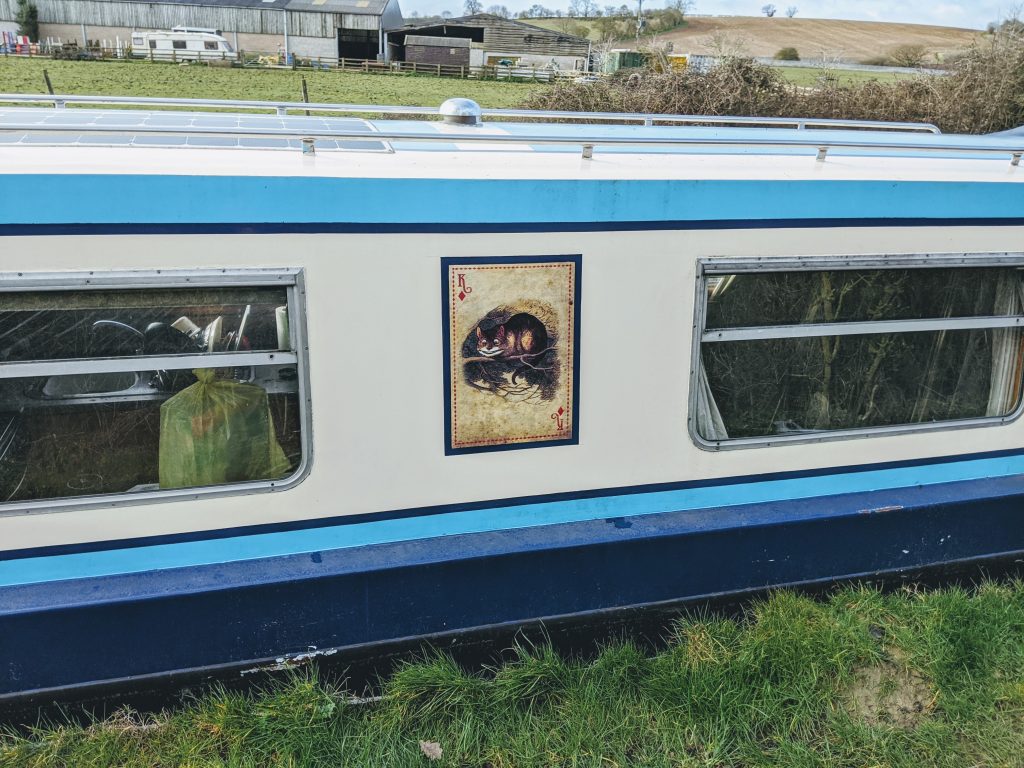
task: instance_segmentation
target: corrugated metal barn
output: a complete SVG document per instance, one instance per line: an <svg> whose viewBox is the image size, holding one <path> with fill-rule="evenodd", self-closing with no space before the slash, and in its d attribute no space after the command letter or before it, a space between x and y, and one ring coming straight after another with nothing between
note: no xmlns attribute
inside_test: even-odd
<svg viewBox="0 0 1024 768"><path fill-rule="evenodd" d="M488 14L476 14L439 23L411 25L390 32L388 36L392 59L409 60L406 49L412 36L466 40L470 48L470 62L472 66L507 64L513 66L540 67L548 66L564 70L587 70L591 44L587 39Z"/></svg>
<svg viewBox="0 0 1024 768"><path fill-rule="evenodd" d="M167 29L177 26L219 30L239 49L257 51L285 50L293 55L374 59L387 57L387 30L401 27L403 20L398 0L33 0L39 9L40 37L82 42L83 31L89 40L128 40L132 30ZM17 0L0 0L0 20L13 20L16 14Z"/></svg>

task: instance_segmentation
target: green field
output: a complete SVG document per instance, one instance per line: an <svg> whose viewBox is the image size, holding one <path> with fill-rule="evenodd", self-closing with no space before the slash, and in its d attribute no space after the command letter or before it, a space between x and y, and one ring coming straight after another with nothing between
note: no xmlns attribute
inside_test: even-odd
<svg viewBox="0 0 1024 768"><path fill-rule="evenodd" d="M138 61L78 62L0 57L0 92L27 93L46 93L43 69L48 70L55 92L67 94L153 96L192 98L276 100L302 101L301 79L307 80L310 101L411 106L437 106L447 98L459 96L473 99L487 108L516 107L543 85L455 79L406 74L364 74L348 72L218 68Z"/></svg>
<svg viewBox="0 0 1024 768"><path fill-rule="evenodd" d="M520 647L491 669L465 670L442 655L400 668L383 686L379 700L354 699L344 689L304 672L252 695L220 692L193 699L176 711L145 717L125 711L87 727L51 724L27 735L0 731L0 766L7 768L156 768L187 767L315 768L370 767L533 768L949 768L1021 766L1024 753L1024 583L988 584L976 590L904 591L887 595L863 588L846 589L821 602L784 592L752 605L742 619L695 615L666 629L667 643L656 653L618 642L590 661L565 658L547 648Z"/></svg>
<svg viewBox="0 0 1024 768"><path fill-rule="evenodd" d="M67 94L113 95L302 101L301 80L305 76L311 102L323 102L412 106L437 106L448 97L459 96L474 99L483 106L493 108L518 107L532 94L548 85L455 79L406 74L368 74L332 71L300 71L269 69L230 69L143 62L77 62L0 57L0 92L27 93L46 93L43 71L47 69L55 92ZM779 66L778 72L795 84L804 87L816 87L825 73L821 70ZM904 75L843 70L833 70L840 84L855 84L875 79L890 82Z"/></svg>
<svg viewBox="0 0 1024 768"><path fill-rule="evenodd" d="M905 79L919 76L889 72L877 72L836 68L827 71L822 69L780 66L773 68L790 82L801 87L816 87L821 85L825 77L835 78L837 83L841 85L854 85L874 80L884 83L890 83L900 79Z"/></svg>

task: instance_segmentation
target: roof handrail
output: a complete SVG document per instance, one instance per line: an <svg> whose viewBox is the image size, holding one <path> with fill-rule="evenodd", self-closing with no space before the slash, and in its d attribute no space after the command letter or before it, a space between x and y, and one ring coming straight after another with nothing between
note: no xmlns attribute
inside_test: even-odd
<svg viewBox="0 0 1024 768"><path fill-rule="evenodd" d="M800 129L868 129L886 131L917 132L937 134L942 133L937 126L927 123L792 117L758 117L567 111L481 108L483 116L532 120L564 120L636 123L648 126L658 124L742 126L751 127L777 127ZM437 117L437 108L430 107L248 100L232 100L156 97L33 94L0 94L0 103L50 104L63 109L67 104L152 107L187 107L200 109L233 110L272 110L279 116L307 110L353 114L415 115Z"/></svg>
<svg viewBox="0 0 1024 768"><path fill-rule="evenodd" d="M967 154L1009 157L1011 166L1018 166L1024 151L1024 137L1017 142L1006 141L995 143L986 137L956 137L956 141L925 142L902 139L864 141L820 135L801 136L770 134L756 138L721 135L704 136L696 135L682 137L575 135L544 133L516 135L485 133L473 128L443 131L418 131L377 129L369 132L325 129L302 125L278 128L255 128L194 125L177 127L154 125L117 126L86 124L50 124L34 122L0 123L0 131L31 134L62 134L188 136L198 137L207 136L246 138L300 140L304 154L315 153L315 140L378 142L479 143L490 145L551 145L581 147L583 159L592 159L595 147L678 148L758 148L807 149L815 152L817 161L824 161L829 150L837 149L944 154Z"/></svg>

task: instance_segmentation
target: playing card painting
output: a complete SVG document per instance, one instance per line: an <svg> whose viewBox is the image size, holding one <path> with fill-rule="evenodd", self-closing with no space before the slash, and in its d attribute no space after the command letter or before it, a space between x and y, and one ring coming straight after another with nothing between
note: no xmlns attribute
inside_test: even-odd
<svg viewBox="0 0 1024 768"><path fill-rule="evenodd" d="M577 442L579 256L557 257L509 257L494 259L442 259L445 305L447 453L454 453L572 443Z"/></svg>

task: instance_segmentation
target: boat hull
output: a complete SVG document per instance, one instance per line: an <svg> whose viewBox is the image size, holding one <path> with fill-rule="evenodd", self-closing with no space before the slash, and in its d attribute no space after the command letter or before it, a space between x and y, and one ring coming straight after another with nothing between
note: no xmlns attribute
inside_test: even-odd
<svg viewBox="0 0 1024 768"><path fill-rule="evenodd" d="M0 616L0 658L5 660L0 702L5 705L89 691L98 684L131 684L217 669L229 676L293 657L491 627L582 616L603 611L735 595L772 588L904 573L1024 554L1024 476L998 478L711 509L618 517L576 523L447 537L220 564L5 588Z"/></svg>

